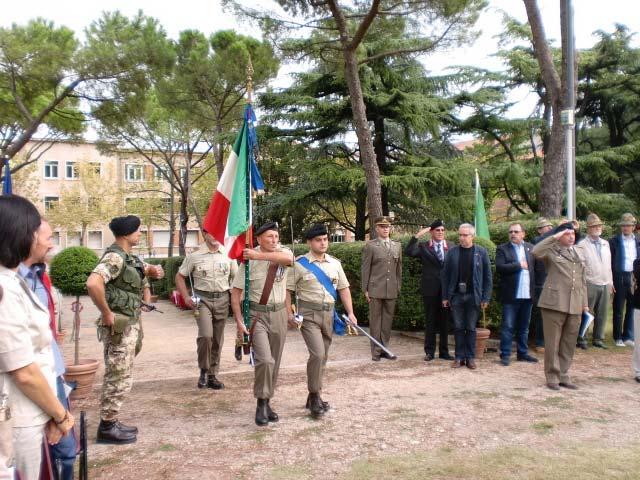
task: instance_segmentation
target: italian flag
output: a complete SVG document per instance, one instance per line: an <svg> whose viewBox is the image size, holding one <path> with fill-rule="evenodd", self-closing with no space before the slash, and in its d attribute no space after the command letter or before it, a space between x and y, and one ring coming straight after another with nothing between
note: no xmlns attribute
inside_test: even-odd
<svg viewBox="0 0 640 480"><path fill-rule="evenodd" d="M255 132L252 127L254 116L249 104L245 111L245 121L235 141L233 148L213 196L203 224L204 229L225 246L229 258L234 259L242 258L242 252L245 247L245 243L252 244L251 231L251 199L247 197L247 188L251 176L251 183L255 190L263 190L264 186L252 154L255 143Z"/></svg>

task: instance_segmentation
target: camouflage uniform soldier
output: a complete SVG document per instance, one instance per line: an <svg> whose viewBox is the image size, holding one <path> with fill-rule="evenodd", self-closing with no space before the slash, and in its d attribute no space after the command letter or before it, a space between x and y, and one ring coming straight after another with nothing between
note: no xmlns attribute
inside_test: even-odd
<svg viewBox="0 0 640 480"><path fill-rule="evenodd" d="M87 289L91 298L101 314L98 327L99 337L104 344L105 371L101 399L100 412L101 420L98 428L97 439L99 443L121 444L132 443L137 440L137 427L125 425L119 422L118 417L125 395L131 390L133 359L141 347L142 333L140 322L141 301L149 302L150 296L149 284L146 277L161 278L164 274L162 267L144 264L139 258L131 253L132 247L138 244L140 237L140 218L131 215L126 217L117 217L112 220L109 226L116 238L115 242L107 248L100 262L89 276L87 283Z"/></svg>
<svg viewBox="0 0 640 480"><path fill-rule="evenodd" d="M210 234L203 230L205 242L200 249L186 257L175 277L176 285L187 306L195 311L198 326L197 347L197 354L200 373L198 388L222 389L225 385L216 378L219 371L220 356L224 339L224 330L225 322L229 312L229 296L230 284L237 272L238 268L236 261L230 259L220 249L220 243L213 238ZM193 292L200 300L196 305L187 290L186 281L190 276L193 282Z"/></svg>
<svg viewBox="0 0 640 480"><path fill-rule="evenodd" d="M307 367L308 394L306 406L310 410L313 417L321 417L329 408L329 404L321 399L323 374L332 340L335 303L333 295L324 288L316 274L301 264L301 260L306 259L310 265L315 265L324 273L338 293L351 321L357 323L353 310L349 284L340 261L326 253L329 243L326 225L314 225L304 234L310 251L295 262L294 270L288 277L287 290L296 292L300 314L303 318L301 332L309 352ZM293 314L289 314L289 322L293 325Z"/></svg>
<svg viewBox="0 0 640 480"><path fill-rule="evenodd" d="M257 425L262 426L278 421L279 417L272 409L269 402L273 395L278 375L281 358L287 332L287 322L286 301L288 294L286 287L288 268L293 262L293 255L291 251L278 245L279 236L277 223L271 222L260 227L256 232L256 238L260 247L253 249L245 249L243 253L244 259L250 261L250 283L249 287L250 313L252 321L251 334L255 364L254 376L254 396L258 399L255 420ZM239 271L234 280L231 301L239 332L248 333L244 325L240 304L245 286L245 273L244 266L240 266Z"/></svg>

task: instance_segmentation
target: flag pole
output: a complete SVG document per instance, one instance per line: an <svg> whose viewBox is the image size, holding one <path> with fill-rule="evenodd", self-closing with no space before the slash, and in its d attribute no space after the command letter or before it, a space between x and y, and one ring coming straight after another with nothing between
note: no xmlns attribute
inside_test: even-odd
<svg viewBox="0 0 640 480"><path fill-rule="evenodd" d="M247 181L245 187L245 191L247 206L246 217L248 228L245 234L245 248L251 248L250 237L252 234L252 206L251 183L251 162L250 160L251 152L248 152L248 157L246 163ZM245 270L245 278L243 306L243 319L246 329L250 330L250 315L249 311L250 303L249 297L250 279L250 272L249 261L245 260L244 266ZM246 69L247 81L247 107L251 109L253 88L253 74L254 72L250 56L249 57ZM248 335L244 335L243 342L248 348L250 340ZM250 113L245 110L244 115L246 116ZM250 353L245 348L245 353ZM243 121L247 122L246 117ZM250 363L252 359L250 355ZM250 137L247 134L247 139Z"/></svg>

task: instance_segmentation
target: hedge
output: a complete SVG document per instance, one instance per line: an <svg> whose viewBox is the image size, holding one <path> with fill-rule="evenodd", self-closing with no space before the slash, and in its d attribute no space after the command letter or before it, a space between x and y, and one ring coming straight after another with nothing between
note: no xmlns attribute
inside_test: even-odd
<svg viewBox="0 0 640 480"><path fill-rule="evenodd" d="M52 284L62 293L66 295L79 296L87 294L86 285L87 278L98 263L99 259L93 250L86 247L76 246L64 249L53 258L50 269L50 275Z"/></svg>
<svg viewBox="0 0 640 480"><path fill-rule="evenodd" d="M489 224L489 231L492 241L497 245L508 242L509 238L508 230L510 225L514 222L517 222L522 224L526 233L525 240L530 242L538 235L536 226L537 224L537 220L515 220L512 222L505 222ZM607 224L603 225L602 238L609 238L617 233L616 228ZM580 221L582 235L586 235L586 222ZM555 226L559 224L559 219L551 220L551 221Z"/></svg>

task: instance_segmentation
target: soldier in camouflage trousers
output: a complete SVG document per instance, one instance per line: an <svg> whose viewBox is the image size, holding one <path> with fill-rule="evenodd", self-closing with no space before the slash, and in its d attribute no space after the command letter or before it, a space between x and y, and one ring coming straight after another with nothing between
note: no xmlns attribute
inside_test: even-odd
<svg viewBox="0 0 640 480"><path fill-rule="evenodd" d="M131 215L124 217L117 217L112 220L109 226L116 238L114 243L107 248L102 258L87 280L87 288L91 298L101 314L98 324L98 335L104 346L105 371L100 406L101 421L98 428L97 443L123 444L132 443L137 440L137 427L124 425L117 419L125 396L132 387L133 360L141 348L142 340L142 330L140 319L143 301L148 302L150 298L150 290L147 278L161 278L164 274L162 267L145 264L135 255L131 253L131 248L138 244L141 235L139 218Z"/></svg>

